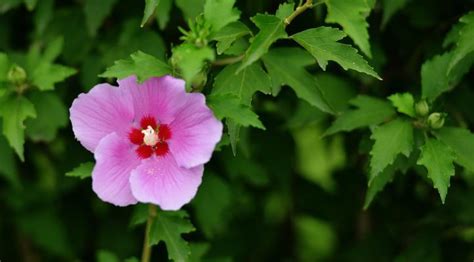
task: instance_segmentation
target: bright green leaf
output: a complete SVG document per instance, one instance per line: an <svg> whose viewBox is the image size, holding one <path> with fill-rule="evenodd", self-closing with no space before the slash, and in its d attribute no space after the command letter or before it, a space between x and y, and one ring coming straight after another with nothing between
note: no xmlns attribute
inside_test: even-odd
<svg viewBox="0 0 474 262"><path fill-rule="evenodd" d="M287 17L291 15L291 14L294 10L294 3L286 3L288 2L280 4L275 15L277 17L281 19L282 20L286 19Z"/></svg>
<svg viewBox="0 0 474 262"><path fill-rule="evenodd" d="M292 36L291 37L313 55L317 60L322 69L325 70L328 63L328 61L334 61L341 65L346 70L350 69L370 75L378 79L381 79L378 75L363 57L359 55L356 49L349 45L336 42L347 36L344 32L335 28L327 27L320 27L316 28L310 29L298 33Z"/></svg>
<svg viewBox="0 0 474 262"><path fill-rule="evenodd" d="M145 5L144 14L140 26L143 27L149 19L152 16L160 2L160 0L145 0Z"/></svg>
<svg viewBox="0 0 474 262"><path fill-rule="evenodd" d="M7 78L7 74L11 65L10 64L8 57L5 53L0 52L0 82L3 81L5 81Z"/></svg>
<svg viewBox="0 0 474 262"><path fill-rule="evenodd" d="M213 40L217 41L216 47L217 49L217 54L221 54L225 51L238 39L245 35L250 34L250 31L246 25L242 23L237 21L229 24L221 29L213 36Z"/></svg>
<svg viewBox="0 0 474 262"><path fill-rule="evenodd" d="M56 83L61 82L67 78L73 75L77 72L75 69L61 65L48 63L46 61L45 63L41 63L37 66L32 75L31 81L33 85L37 86L40 90L44 91L49 90L53 90Z"/></svg>
<svg viewBox="0 0 474 262"><path fill-rule="evenodd" d="M187 84L191 84L191 82L198 73L200 73L208 61L213 61L215 58L214 50L207 46L202 48L197 47L191 44L183 44L178 46L173 49L173 54L171 60L173 65L175 65L179 70L183 78Z"/></svg>
<svg viewBox="0 0 474 262"><path fill-rule="evenodd" d="M236 96L241 104L250 106L254 93L258 91L268 95L271 91L271 82L269 77L258 63L255 63L245 68L236 74L239 64L227 65L215 78L213 94L230 94Z"/></svg>
<svg viewBox="0 0 474 262"><path fill-rule="evenodd" d="M94 166L94 163L92 162L84 162L86 163L81 163L80 165L69 172L68 171L65 175L69 177L76 177L82 179L83 179L91 177Z"/></svg>
<svg viewBox="0 0 474 262"><path fill-rule="evenodd" d="M341 114L333 123L330 128L326 131L326 135L334 134L334 133L342 131L350 131L359 128L382 123L382 122L386 121L396 114L392 105L386 101L368 96L360 95L350 101L350 104L358 108L356 109L347 111Z"/></svg>
<svg viewBox="0 0 474 262"><path fill-rule="evenodd" d="M415 117L415 110L414 99L411 93L397 93L388 97L388 98L392 103L395 108L397 108L397 111L405 114L412 117Z"/></svg>
<svg viewBox="0 0 474 262"><path fill-rule="evenodd" d="M136 75L139 81L141 82L153 76L157 77L165 75L172 73L171 68L165 63L155 57L140 51L131 54L130 59L125 59L116 61L113 66L109 67L105 72L98 76L105 77L115 77L121 79L127 77L131 75Z"/></svg>
<svg viewBox="0 0 474 262"><path fill-rule="evenodd" d="M50 62L51 63L52 62L60 55L63 48L64 41L63 37L57 37L47 45L45 49L43 54L42 61Z"/></svg>
<svg viewBox="0 0 474 262"><path fill-rule="evenodd" d="M474 172L474 134L468 130L463 128L446 127L436 132L436 135L440 140L453 149L456 156L456 162L463 166L472 172Z"/></svg>
<svg viewBox="0 0 474 262"><path fill-rule="evenodd" d="M99 250L96 255L96 258L97 262L120 262L120 259L113 253L109 251L105 250Z"/></svg>
<svg viewBox="0 0 474 262"><path fill-rule="evenodd" d="M283 20L275 16L258 14L251 19L260 30L258 34L254 37L249 47L246 52L243 60L241 65L238 69L239 72L256 61L262 57L268 50L272 43L279 39L287 37Z"/></svg>
<svg viewBox="0 0 474 262"><path fill-rule="evenodd" d="M98 29L102 24L105 19L111 12L113 7L117 0L99 0L101 1L93 0L85 0L84 10L85 14L87 27L90 35L95 36Z"/></svg>
<svg viewBox="0 0 474 262"><path fill-rule="evenodd" d="M314 60L303 50L299 48L274 48L262 58L273 82L273 90L274 96L279 90L280 86L287 85L291 87L299 98L303 99L312 105L325 112L332 113L333 111L328 104L315 79L304 67L314 62Z"/></svg>
<svg viewBox="0 0 474 262"><path fill-rule="evenodd" d="M297 257L297 261L323 261L330 258L336 248L336 244L337 238L336 231L332 228L330 223L316 218L305 215L298 215L293 219L294 223L295 239L293 243Z"/></svg>
<svg viewBox="0 0 474 262"><path fill-rule="evenodd" d="M178 8L182 11L186 19L193 19L203 12L204 5L206 0L175 0L175 3Z"/></svg>
<svg viewBox="0 0 474 262"><path fill-rule="evenodd" d="M234 4L235 4L235 0L206 0L204 8L204 16L207 22L209 22L211 26L211 30L214 32L218 32L222 28L230 23L234 22L238 20L240 16L240 12L237 8L233 8Z"/></svg>
<svg viewBox="0 0 474 262"><path fill-rule="evenodd" d="M217 118L222 120L223 118L232 119L237 123L241 125L246 127L251 126L262 129L265 129L263 125L259 119L257 114L252 111L249 106L241 104L237 96L228 94L220 95L214 95L208 96L207 101L208 106L212 109Z"/></svg>
<svg viewBox="0 0 474 262"><path fill-rule="evenodd" d="M369 43L368 24L366 19L370 13L372 6L365 0L353 0L349 1L345 0L328 0L324 1L327 5L328 13L325 21L329 23L336 23L340 24L345 32L353 39L356 44L367 56L371 57L370 45Z"/></svg>
<svg viewBox="0 0 474 262"><path fill-rule="evenodd" d="M67 109L59 97L55 93L45 92L38 92L31 94L30 99L35 106L37 118L33 119L28 119L25 123L27 127L26 133L33 141L52 141L56 136L58 129L66 126L68 122L68 114Z"/></svg>
<svg viewBox="0 0 474 262"><path fill-rule="evenodd" d="M460 18L460 23L465 24L459 32L459 37L456 42L456 46L453 52L453 55L449 63L447 72L450 73L457 64L467 56L474 51L474 11L472 11Z"/></svg>
<svg viewBox="0 0 474 262"><path fill-rule="evenodd" d="M416 164L425 166L428 171L428 176L433 182L434 187L438 190L440 196L443 203L445 202L445 200L450 182L450 177L454 175L455 172L453 162L456 159L455 154L451 148L442 142L436 139L432 138L428 138L425 143L421 148L421 156Z"/></svg>
<svg viewBox="0 0 474 262"><path fill-rule="evenodd" d="M189 222L187 213L184 211L158 211L152 223L149 234L149 245L155 245L162 241L164 241L166 245L168 253L168 258L175 261L186 261L190 254L190 249L189 245L181 236L180 234L189 233L195 230L192 224Z"/></svg>
<svg viewBox="0 0 474 262"><path fill-rule="evenodd" d="M408 157L412 151L414 146L413 128L410 122L400 119L395 119L395 120L375 128L372 132L371 139L374 139L374 144L370 153L371 157L370 165L371 169L371 179L372 179L381 173L389 165L393 164L398 155L401 154Z"/></svg>
<svg viewBox="0 0 474 262"><path fill-rule="evenodd" d="M173 0L159 0L159 2L156 8L156 18L158 22L159 27L161 30L165 29L169 21L170 16L170 12L172 7Z"/></svg>
<svg viewBox="0 0 474 262"><path fill-rule="evenodd" d="M24 150L23 146L25 141L24 135L24 131L25 127L24 122L27 118L36 118L36 112L34 107L32 103L27 99L21 96L11 95L12 96L4 97L0 102L0 114L3 118L3 133L7 139L9 143L15 150L18 155L23 162L24 160Z"/></svg>

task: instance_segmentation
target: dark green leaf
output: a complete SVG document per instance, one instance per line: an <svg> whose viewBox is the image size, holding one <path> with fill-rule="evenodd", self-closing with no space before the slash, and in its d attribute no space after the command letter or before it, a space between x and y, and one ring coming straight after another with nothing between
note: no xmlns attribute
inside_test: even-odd
<svg viewBox="0 0 474 262"><path fill-rule="evenodd" d="M260 30L258 34L254 37L249 47L246 52L242 63L238 69L238 72L242 70L256 61L262 57L266 52L267 54L269 48L276 40L287 37L283 20L275 16L258 14L251 19Z"/></svg>
<svg viewBox="0 0 474 262"><path fill-rule="evenodd" d="M265 129L263 125L256 114L251 110L249 106L241 104L237 96L228 94L220 95L212 95L207 98L207 102L208 106L212 109L217 118L221 120L224 118L231 119L237 123L241 125L246 127L251 126L262 129Z"/></svg>
<svg viewBox="0 0 474 262"><path fill-rule="evenodd" d="M333 134L337 132L344 131L350 131L355 129L372 125L379 124L389 119L396 113L391 104L386 101L371 97L361 95L350 101L351 106L352 105L358 108L357 109L351 110L346 111L335 120L331 126L326 132L326 135Z"/></svg>
<svg viewBox="0 0 474 262"><path fill-rule="evenodd" d="M332 113L333 109L328 104L315 79L305 68L308 64L314 63L314 61L304 50L297 48L276 48L271 50L268 54L263 57L264 64L269 73L273 83L274 96L279 90L280 86L287 85L293 89L298 97L307 101L307 102L325 112Z"/></svg>
<svg viewBox="0 0 474 262"><path fill-rule="evenodd" d="M353 39L356 44L367 56L371 57L370 45L369 43L368 24L366 20L373 6L373 5L366 0L353 0L349 1L345 0L328 0L324 2L327 6L328 14L325 21L329 23L336 23L340 24L345 32Z"/></svg>
<svg viewBox="0 0 474 262"><path fill-rule="evenodd" d="M444 204L450 182L450 177L454 175L455 172L453 162L456 159L455 154L451 148L442 142L436 139L432 138L428 138L425 143L421 148L421 156L416 164L425 166L428 171L428 176L433 182L434 187L438 190L442 202Z"/></svg>
<svg viewBox="0 0 474 262"><path fill-rule="evenodd" d="M158 24L161 30L165 29L168 23L170 17L170 13L172 6L173 1L171 0L159 0L158 6L156 8L156 18L158 22Z"/></svg>
<svg viewBox="0 0 474 262"><path fill-rule="evenodd" d="M195 230L192 224L189 222L187 213L184 211L159 211L154 219L150 229L149 241L148 245L155 245L162 241L164 241L166 245L168 253L168 258L175 261L186 261L190 254L190 249L189 245L181 236L180 234L189 233Z"/></svg>
<svg viewBox="0 0 474 262"><path fill-rule="evenodd" d="M92 162L87 162L80 164L80 165L69 172L68 171L65 175L69 177L76 177L82 179L88 178L91 177L94 166L94 163Z"/></svg>
<svg viewBox="0 0 474 262"><path fill-rule="evenodd" d="M225 51L238 39L245 35L250 34L250 31L246 25L242 23L237 21L229 24L221 29L213 36L213 40L217 41L216 47L217 49L217 54L221 54Z"/></svg>
<svg viewBox="0 0 474 262"><path fill-rule="evenodd" d="M458 63L471 53L474 51L474 11L472 11L460 18L459 22L465 25L461 28L459 32L459 37L456 42L456 46L453 52L453 55L449 63L447 72L450 73Z"/></svg>
<svg viewBox="0 0 474 262"><path fill-rule="evenodd" d="M0 102L0 114L3 118L3 133L7 139L9 143L15 150L18 155L23 162L24 160L24 153L23 145L25 141L24 134L24 128L25 130L24 121L28 118L36 118L36 112L34 107L32 103L27 99L21 96L10 95L12 96L4 97Z"/></svg>
<svg viewBox="0 0 474 262"><path fill-rule="evenodd" d="M31 94L30 99L35 106L37 118L33 119L28 119L25 123L27 128L26 133L28 137L35 141L52 141L56 136L58 129L66 126L68 122L68 113L66 108L60 98L56 94L48 92L38 92Z"/></svg>
<svg viewBox="0 0 474 262"><path fill-rule="evenodd" d="M382 0L383 8L382 26L382 28L384 28L393 15L401 9L407 4L408 0Z"/></svg>
<svg viewBox="0 0 474 262"><path fill-rule="evenodd" d="M102 24L105 19L110 13L113 7L117 0L102 0L98 1L94 0L85 0L84 10L86 18L86 22L90 35L94 36L99 28Z"/></svg>
<svg viewBox="0 0 474 262"><path fill-rule="evenodd" d="M211 26L211 30L214 32L218 32L222 28L230 23L234 22L238 20L240 16L240 12L237 8L233 8L234 4L235 4L235 0L206 0L204 8L204 16L207 22L209 22Z"/></svg>
<svg viewBox="0 0 474 262"><path fill-rule="evenodd" d="M412 117L415 117L415 109L414 100L413 96L409 93L397 93L388 97L388 98L392 103L395 108L397 108L397 111L405 114Z"/></svg>
<svg viewBox="0 0 474 262"><path fill-rule="evenodd" d="M365 73L378 79L381 79L378 75L363 57L359 55L356 49L349 45L336 42L346 37L345 33L335 28L327 27L321 27L317 28L309 29L291 36L292 38L312 54L317 60L322 69L325 71L328 61L334 61L341 65L345 70L352 69L359 72Z"/></svg>
<svg viewBox="0 0 474 262"><path fill-rule="evenodd" d="M136 75L139 81L141 82L153 76L157 77L169 74L171 74L171 68L167 64L156 58L150 55L140 51L136 51L138 52L132 54L130 59L119 60L115 62L113 66L109 67L105 72L98 76L105 77L115 77L121 79L127 77L131 75Z"/></svg>
<svg viewBox="0 0 474 262"><path fill-rule="evenodd" d="M140 26L143 27L149 19L152 16L160 2L160 0L145 0L145 5L144 14Z"/></svg>
<svg viewBox="0 0 474 262"><path fill-rule="evenodd" d="M454 150L454 152L456 155L456 162L463 166L472 172L474 172L474 134L468 130L463 128L446 127L436 132L437 137L443 142Z"/></svg>

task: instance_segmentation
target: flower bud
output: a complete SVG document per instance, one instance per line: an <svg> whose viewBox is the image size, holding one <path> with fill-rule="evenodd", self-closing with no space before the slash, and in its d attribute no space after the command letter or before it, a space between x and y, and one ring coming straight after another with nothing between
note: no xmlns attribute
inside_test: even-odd
<svg viewBox="0 0 474 262"><path fill-rule="evenodd" d="M436 112L431 114L430 114L427 121L430 128L434 129L438 129L442 127L443 127L445 119L445 115L441 113Z"/></svg>
<svg viewBox="0 0 474 262"><path fill-rule="evenodd" d="M15 64L10 68L10 70L8 71L7 78L12 84L19 85L23 84L26 80L27 75L26 74L25 70L21 67Z"/></svg>
<svg viewBox="0 0 474 262"><path fill-rule="evenodd" d="M428 115L429 111L429 106L426 100L422 100L415 104L415 110L417 115L420 116L424 117L424 116Z"/></svg>

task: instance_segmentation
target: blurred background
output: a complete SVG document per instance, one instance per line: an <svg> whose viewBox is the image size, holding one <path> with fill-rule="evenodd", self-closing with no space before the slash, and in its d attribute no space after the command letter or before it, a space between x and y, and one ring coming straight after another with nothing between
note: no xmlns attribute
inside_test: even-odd
<svg viewBox="0 0 474 262"><path fill-rule="evenodd" d="M368 153L372 142L366 129L320 139L332 118L298 99L292 90L284 88L277 98L260 94L255 98L254 106L266 127L265 131L254 129L242 130L236 157L228 145L221 146L207 166L203 182L195 199L185 207L196 230L183 236L191 245L192 261L472 261L474 257L474 175L459 168L452 179L446 203L441 205L438 194L427 179L416 168L397 175L395 180L377 195L368 210L363 209L367 188ZM80 179L65 175L83 162L93 161L93 156L75 140L70 126L68 109L76 96L101 82L114 80L97 77L116 60L126 58L138 49L162 59L168 59L170 47L181 42L177 25L187 29L186 18L194 16L202 10L203 0L169 0L170 16L154 18L140 28L145 2L128 0L0 0L0 50L28 71L28 61L35 54L50 55L55 64L67 66L55 73L64 75L61 79L47 79L55 86L42 91L26 90L25 95L36 106L37 118L26 120L24 162L17 156L4 137L0 135L0 261L121 261L127 258L140 256L144 226L130 227L134 207L118 208L100 201L92 191L90 178ZM330 63L325 73L315 66L311 68L321 87L333 96L343 96L340 109L348 108L347 100L360 93L383 97L393 93L408 91L419 94L421 64L427 59L442 52L443 38L461 16L474 8L473 0L412 0L383 24L383 1L377 3L368 20L373 57L370 61L384 81L378 81L365 75L348 72ZM467 127L473 128L474 74L470 72L456 91L445 96L442 105L450 114L462 116ZM282 1L238 0L236 5L242 12L242 21L255 30L249 18L259 12L274 12ZM321 5L297 17L287 29L289 34L324 24L325 6ZM167 261L166 248L163 243L154 248L154 260ZM287 41L278 41L277 46L295 45ZM216 68L210 74L214 76L221 68ZM209 82L204 93L212 86Z"/></svg>

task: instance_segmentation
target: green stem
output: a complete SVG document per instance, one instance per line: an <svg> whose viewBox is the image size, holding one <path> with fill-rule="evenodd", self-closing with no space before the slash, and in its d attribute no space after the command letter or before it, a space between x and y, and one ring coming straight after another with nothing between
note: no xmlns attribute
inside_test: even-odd
<svg viewBox="0 0 474 262"><path fill-rule="evenodd" d="M225 58L217 60L213 62L212 63L213 66L222 66L230 64L232 64L236 63L240 61L244 58L244 55L239 55L241 56L231 57Z"/></svg>
<svg viewBox="0 0 474 262"><path fill-rule="evenodd" d="M312 8L313 6L313 1L311 0L306 0L306 2L304 4L297 7L292 14L289 15L284 21L285 25L289 25L292 21L294 19L299 15L308 9Z"/></svg>
<svg viewBox="0 0 474 262"><path fill-rule="evenodd" d="M142 257L141 262L149 262L151 257L151 250L152 252L151 246L147 243L149 243L149 239L150 231L153 220L156 215L156 206L150 204L149 207L149 212L146 225L144 240L143 246Z"/></svg>

